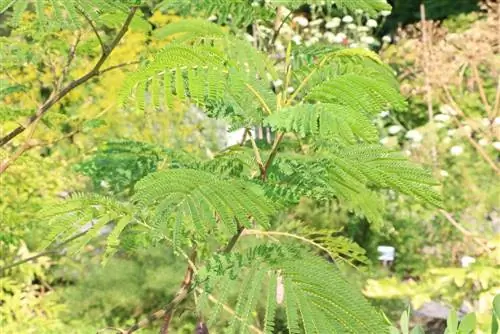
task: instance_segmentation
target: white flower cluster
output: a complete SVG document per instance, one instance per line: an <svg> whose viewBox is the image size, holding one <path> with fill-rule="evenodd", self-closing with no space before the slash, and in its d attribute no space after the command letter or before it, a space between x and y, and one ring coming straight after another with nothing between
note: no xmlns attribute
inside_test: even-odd
<svg viewBox="0 0 500 334"><path fill-rule="evenodd" d="M339 44L349 47L357 47L368 48L375 47L383 43L391 43L391 36L384 36L381 41L375 38L375 31L380 25L379 21L373 18L368 18L363 11L357 10L351 15L347 15L340 17L329 17L317 16L314 10L311 18L299 15L295 16L292 20L285 23L281 26L280 35L273 46L278 53L276 56L280 58L284 57L285 47L290 41L297 45L301 45L310 46L319 43ZM274 30L260 24L258 31L260 40L270 40L274 34ZM391 12L382 11L379 18L383 20ZM283 8L282 15L289 14L289 9ZM253 41L252 36L245 36L249 41Z"/></svg>

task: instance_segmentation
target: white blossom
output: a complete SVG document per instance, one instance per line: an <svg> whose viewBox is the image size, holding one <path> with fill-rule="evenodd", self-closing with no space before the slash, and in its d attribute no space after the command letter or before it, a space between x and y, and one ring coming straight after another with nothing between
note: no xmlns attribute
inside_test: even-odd
<svg viewBox="0 0 500 334"><path fill-rule="evenodd" d="M332 18L329 22L326 23L325 27L328 29L336 28L336 27L340 26L341 20L340 18L336 17Z"/></svg>
<svg viewBox="0 0 500 334"><path fill-rule="evenodd" d="M377 26L378 24L376 20L372 19L368 19L366 23L366 26L372 28L378 27Z"/></svg>
<svg viewBox="0 0 500 334"><path fill-rule="evenodd" d="M351 23L347 25L347 29L351 30L355 30L357 27L357 25L353 23Z"/></svg>
<svg viewBox="0 0 500 334"><path fill-rule="evenodd" d="M206 20L211 21L216 21L218 17L216 15L212 15Z"/></svg>
<svg viewBox="0 0 500 334"><path fill-rule="evenodd" d="M393 40L392 39L389 35L386 35L382 37L382 41L385 43L389 43Z"/></svg>
<svg viewBox="0 0 500 334"><path fill-rule="evenodd" d="M449 173L445 170L441 170L440 173L440 175L444 177L448 177L449 175Z"/></svg>
<svg viewBox="0 0 500 334"><path fill-rule="evenodd" d="M422 134L419 131L415 130L411 130L406 133L405 137L415 142L421 142L423 138Z"/></svg>
<svg viewBox="0 0 500 334"><path fill-rule="evenodd" d="M374 37L370 36L363 36L361 39L362 42L366 44L374 44L376 41Z"/></svg>
<svg viewBox="0 0 500 334"><path fill-rule="evenodd" d="M296 16L295 18L294 16L293 22L294 22L303 27L304 27L308 26L309 22L308 19L302 16Z"/></svg>
<svg viewBox="0 0 500 334"><path fill-rule="evenodd" d="M457 113L452 107L446 104L445 104L440 107L440 112L444 114L451 115L456 115Z"/></svg>
<svg viewBox="0 0 500 334"><path fill-rule="evenodd" d="M500 151L500 141L495 141L497 142L493 142L492 145L496 150Z"/></svg>
<svg viewBox="0 0 500 334"><path fill-rule="evenodd" d="M388 10L384 10L380 12L380 15L384 17L386 17L390 15L391 13L392 12Z"/></svg>
<svg viewBox="0 0 500 334"><path fill-rule="evenodd" d="M463 268L469 267L472 264L476 262L476 259L473 257L467 256L463 256L461 259L461 264Z"/></svg>
<svg viewBox="0 0 500 334"><path fill-rule="evenodd" d="M358 32L368 32L370 29L368 27L364 26L358 26L358 29L357 27Z"/></svg>
<svg viewBox="0 0 500 334"><path fill-rule="evenodd" d="M318 19L314 20L309 23L311 27L312 26L319 26L323 21L323 19Z"/></svg>
<svg viewBox="0 0 500 334"><path fill-rule="evenodd" d="M496 117L494 120L494 124L496 125L500 125L500 117Z"/></svg>
<svg viewBox="0 0 500 334"><path fill-rule="evenodd" d="M357 43L352 43L348 46L351 48L358 48L359 46L359 44Z"/></svg>
<svg viewBox="0 0 500 334"><path fill-rule="evenodd" d="M285 48L283 44L281 42L277 41L275 44L276 51L281 52L285 50Z"/></svg>
<svg viewBox="0 0 500 334"><path fill-rule="evenodd" d="M246 32L245 36L244 36L246 40L250 42L254 42L255 40L255 38L251 35L247 33Z"/></svg>
<svg viewBox="0 0 500 334"><path fill-rule="evenodd" d="M349 23L353 22L353 20L352 16L348 15L347 15L342 18L342 22Z"/></svg>
<svg viewBox="0 0 500 334"><path fill-rule="evenodd" d="M358 15L363 13L363 10L360 9L356 9L355 11L356 15L357 13Z"/></svg>
<svg viewBox="0 0 500 334"><path fill-rule="evenodd" d="M333 40L333 42L338 43L343 43L344 39L345 41L346 35L343 33L340 33L336 34Z"/></svg>
<svg viewBox="0 0 500 334"><path fill-rule="evenodd" d="M388 128L388 133L393 135L399 133L402 129L403 128L399 125L393 125Z"/></svg>
<svg viewBox="0 0 500 334"><path fill-rule="evenodd" d="M278 79L273 82L274 87L276 87L277 88L282 86L283 85L283 81L280 79Z"/></svg>
<svg viewBox="0 0 500 334"><path fill-rule="evenodd" d="M438 122L445 122L449 121L450 117L449 115L445 114L437 114L434 116L434 120Z"/></svg>
<svg viewBox="0 0 500 334"><path fill-rule="evenodd" d="M484 146L488 145L488 140L484 138L481 138L478 142L479 145Z"/></svg>
<svg viewBox="0 0 500 334"><path fill-rule="evenodd" d="M293 93L295 89L293 89L295 88L291 86L287 88L287 93Z"/></svg>
<svg viewBox="0 0 500 334"><path fill-rule="evenodd" d="M380 113L380 117L384 118L389 116L390 114L390 112L388 111L383 111Z"/></svg>
<svg viewBox="0 0 500 334"><path fill-rule="evenodd" d="M453 146L450 150L450 154L452 154L454 156L458 156L462 154L464 150L462 146L458 145Z"/></svg>
<svg viewBox="0 0 500 334"><path fill-rule="evenodd" d="M291 40L294 42L296 43L294 44L300 45L301 43L301 36L299 35L294 35Z"/></svg>
<svg viewBox="0 0 500 334"><path fill-rule="evenodd" d="M335 38L335 34L329 31L327 31L326 33L325 31L324 38L328 40L328 42L333 43Z"/></svg>

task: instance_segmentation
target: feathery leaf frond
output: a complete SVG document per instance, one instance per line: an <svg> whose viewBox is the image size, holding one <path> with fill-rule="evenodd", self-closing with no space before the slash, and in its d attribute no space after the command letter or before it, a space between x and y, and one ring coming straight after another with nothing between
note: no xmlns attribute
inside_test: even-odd
<svg viewBox="0 0 500 334"><path fill-rule="evenodd" d="M83 13L88 17L94 21L99 21L99 17L100 13L107 12L126 11L133 1L110 0L17 0L0 0L0 14L1 14L12 8L11 23L16 27L19 23L23 12L30 8L29 4L34 4L37 20L41 26L48 26L56 29L61 28L74 28L80 25L83 19L78 13Z"/></svg>
<svg viewBox="0 0 500 334"><path fill-rule="evenodd" d="M201 239L205 239L210 229L215 229L231 235L236 233L238 223L245 227L251 227L251 220L262 226L268 226L270 217L275 211L276 207L259 193L255 185L237 180L223 179L206 172L187 169L174 169L154 173L147 176L136 184L136 193L133 197L133 201L142 207L149 207L154 210L153 221L174 240L174 245L179 242L177 237L188 233Z"/></svg>
<svg viewBox="0 0 500 334"><path fill-rule="evenodd" d="M74 252L79 251L93 239L100 236L102 228L112 222L118 222L116 226L117 230L112 232L107 239L108 243L106 251L106 257L111 256L117 249L120 234L128 224L132 222L133 213L130 205L126 203L120 202L110 197L94 194L75 194L69 199L45 209L40 213L40 218L48 220L50 231L45 237L42 247L45 248L57 240L65 240L79 233L85 232L84 236L79 238L72 246Z"/></svg>
<svg viewBox="0 0 500 334"><path fill-rule="evenodd" d="M201 268L196 279L198 286L208 293L216 293L219 280L228 278L238 285L242 280L248 284L240 287L235 312L227 332L232 333L248 333L248 325L253 324L248 316L249 309L255 308L255 300L265 300L265 325L266 333L273 333L275 308L284 307L287 315L287 327L290 333L302 333L301 328L307 333L382 333L386 330L383 320L369 305L359 292L352 289L335 266L292 245L287 246L267 244L261 244L242 253L218 254L209 260L206 266ZM278 290L283 291L283 298L279 295ZM269 283L258 284L265 281Z"/></svg>
<svg viewBox="0 0 500 334"><path fill-rule="evenodd" d="M378 132L376 128L369 118L363 113L358 110L344 104L334 103L323 103L319 104L301 104L282 109L280 112L268 116L266 120L270 126L279 131L295 132L303 137L310 136L326 139L331 139L342 144L355 144L359 138L368 143L373 143L379 140Z"/></svg>

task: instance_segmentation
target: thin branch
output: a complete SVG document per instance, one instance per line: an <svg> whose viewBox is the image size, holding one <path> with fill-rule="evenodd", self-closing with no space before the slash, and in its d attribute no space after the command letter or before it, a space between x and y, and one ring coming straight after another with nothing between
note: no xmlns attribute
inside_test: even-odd
<svg viewBox="0 0 500 334"><path fill-rule="evenodd" d="M500 169L481 146L471 135L468 131L464 131L466 138L470 143L478 152L481 156L491 167L497 174L500 174ZM465 118L465 115L453 98L448 88L443 86L443 90L448 100L452 105L459 115ZM456 123L458 127L462 127L459 121L456 117L453 117L454 122Z"/></svg>
<svg viewBox="0 0 500 334"><path fill-rule="evenodd" d="M159 319L163 318L166 323L170 321L170 316L166 317L167 315L171 314L178 305L186 299L191 291L193 275L197 272L194 262L194 256L196 256L196 252L194 250L191 256L187 257L188 265L184 279L180 287L172 301L167 304L164 309L156 311L143 320L134 325L124 332L125 334L129 334L147 326ZM239 226L237 231L230 240L224 250L225 253L230 252L234 247L237 241L241 235L244 229L242 226ZM165 326L165 323L160 334L168 333L163 331ZM168 323L166 328L168 331Z"/></svg>
<svg viewBox="0 0 500 334"><path fill-rule="evenodd" d="M283 138L285 133L284 132L280 132L276 137L272 147L271 150L270 154L264 166L264 171L263 178L265 181L265 176L275 157L277 153L278 148Z"/></svg>
<svg viewBox="0 0 500 334"><path fill-rule="evenodd" d="M473 77L477 85L480 97L487 113L489 119L492 120L494 117L494 113L488 101L484 88L482 80L480 76L479 71L476 64L472 61L470 65L471 66Z"/></svg>
<svg viewBox="0 0 500 334"><path fill-rule="evenodd" d="M432 86L429 75L431 62L431 46L432 42L429 35L428 23L426 19L426 14L425 5L422 3L420 6L421 23L422 35L422 42L424 47L423 68L425 84L426 100L429 123L430 123L432 129L435 129L433 106L433 93ZM431 155L433 164L436 169L438 166L438 160L436 142L436 138L432 135L431 151Z"/></svg>
<svg viewBox="0 0 500 334"><path fill-rule="evenodd" d="M287 100L285 104L285 106L290 104L298 94L305 86L316 72L323 66L330 57L329 56L325 56L318 65L318 66L313 68L309 73L302 81L297 88Z"/></svg>
<svg viewBox="0 0 500 334"><path fill-rule="evenodd" d="M246 83L247 88L253 93L263 108L267 113L269 115L273 114L270 108L259 93L253 88L250 84Z"/></svg>
<svg viewBox="0 0 500 334"><path fill-rule="evenodd" d="M98 118L104 114L114 106L112 105L105 109L93 118L84 120L77 125L77 129L60 137L59 138L47 143L33 142L32 138L38 124L39 119L31 125L32 128L27 137L23 145L10 157L3 160L0 164L0 175L4 172L23 154L27 151L35 147L45 147L53 145L62 140L69 138L82 131L81 126L86 121Z"/></svg>
<svg viewBox="0 0 500 334"><path fill-rule="evenodd" d="M294 234L285 232L273 231L266 231L250 229L245 229L245 230L242 234L243 236L250 235L263 235L268 237L273 236L279 236L291 238L299 240L309 244L323 251L328 254L332 260L334 260L338 257L336 257L325 247L307 238Z"/></svg>
<svg viewBox="0 0 500 334"><path fill-rule="evenodd" d="M224 249L224 253L228 253L231 252L239 238L242 234L244 230L244 227L238 224L238 228L237 231L232 237L227 245Z"/></svg>
<svg viewBox="0 0 500 334"><path fill-rule="evenodd" d="M63 69L57 85L57 90L60 90L68 73L70 67L75 57L77 48L81 38L81 32L77 31L75 39L68 52L68 55L66 63Z"/></svg>
<svg viewBox="0 0 500 334"><path fill-rule="evenodd" d="M277 29L275 29L271 40L270 45L274 45L274 44L276 41L282 28L288 19L292 14L292 11L289 11L289 12L283 19ZM277 11L281 10L279 9L281 8L277 8Z"/></svg>
<svg viewBox="0 0 500 334"><path fill-rule="evenodd" d="M261 175L265 176L266 174L266 172L263 161L261 157L260 152L252 135L248 128L247 130L246 128L246 132L247 134L249 139L250 139L253 150Z"/></svg>
<svg viewBox="0 0 500 334"><path fill-rule="evenodd" d="M495 101L493 109L493 117L497 117L499 113L500 109L500 76L499 74L497 81L497 85L496 92ZM500 9L500 5L499 3L499 7Z"/></svg>
<svg viewBox="0 0 500 334"><path fill-rule="evenodd" d="M123 25L111 43L103 52L100 58L91 70L84 75L68 84L57 93L47 99L39 108L36 113L29 117L24 125L19 126L0 139L0 147L5 145L24 131L40 117L44 115L50 108L75 88L100 74L100 69L126 33L133 18L138 8L134 5L131 9Z"/></svg>
<svg viewBox="0 0 500 334"><path fill-rule="evenodd" d="M60 248L73 241L81 237L87 233L89 231L86 231L81 233L77 234L63 242L46 251L39 253L38 254L24 259L5 266L0 268L0 276L2 276L4 271L20 265L25 263L33 261L40 257L47 256L53 254L61 253L61 252Z"/></svg>
<svg viewBox="0 0 500 334"><path fill-rule="evenodd" d="M107 53L107 47L102 40L98 31L92 20L88 17L84 11L78 8L78 9L81 14L89 24L91 27L99 42L103 54Z"/></svg>
<svg viewBox="0 0 500 334"><path fill-rule="evenodd" d="M134 325L128 329L125 333L129 334L147 326L153 322L157 320L162 318L164 319L164 323L161 329L160 334L164 334L168 333L168 328L172 314L176 307L186 299L188 295L191 290L192 279L193 279L195 267L189 263L193 263L194 259L196 256L196 249L194 249L192 253L189 258L190 258L183 281L179 289L176 293L173 299L161 310L155 312L151 314L145 319Z"/></svg>
<svg viewBox="0 0 500 334"><path fill-rule="evenodd" d="M244 320L237 316L235 311L227 305L221 302L211 294L210 294L199 288L195 289L200 293L204 293L207 294L209 300L217 305L220 305L224 310L225 311L234 317L243 322L243 321ZM247 327L253 331L258 334L262 334L265 333L258 328L254 326L249 324L245 324Z"/></svg>
<svg viewBox="0 0 500 334"><path fill-rule="evenodd" d="M16 151L12 156L3 160L0 164L0 175L7 170L8 167L10 167L12 163L18 159L21 155L33 147L32 140L32 138L39 122L41 118L41 116L40 116L31 124L31 128L23 144Z"/></svg>
<svg viewBox="0 0 500 334"><path fill-rule="evenodd" d="M491 250L486 246L487 241L466 229L462 226L454 219L450 213L442 209L439 209L440 213L458 230L466 237L469 237L488 253L491 253Z"/></svg>
<svg viewBox="0 0 500 334"><path fill-rule="evenodd" d="M99 71L99 75L100 75L106 72L116 69L132 65L138 64L141 62L139 61L130 61L132 62L128 62L115 65L111 66Z"/></svg>

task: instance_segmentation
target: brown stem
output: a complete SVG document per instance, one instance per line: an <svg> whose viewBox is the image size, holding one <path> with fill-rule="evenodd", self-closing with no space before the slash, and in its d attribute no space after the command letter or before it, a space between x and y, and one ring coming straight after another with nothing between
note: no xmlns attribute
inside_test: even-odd
<svg viewBox="0 0 500 334"><path fill-rule="evenodd" d="M486 94L484 90L484 86L478 70L477 65L473 62L470 63L474 79L477 85L480 97L485 108L489 119L491 120L494 118L494 114L490 105L487 98Z"/></svg>
<svg viewBox="0 0 500 334"><path fill-rule="evenodd" d="M91 27L99 42L103 54L107 52L107 47L101 38L99 33L97 29L92 20L88 17L84 11L79 9L79 11L81 14L89 24Z"/></svg>
<svg viewBox="0 0 500 334"><path fill-rule="evenodd" d="M60 90L68 73L70 67L75 57L77 47L80 41L81 36L81 32L79 30L76 34L75 40L73 44L71 45L68 53L68 57L65 65L63 69L57 85L57 90Z"/></svg>
<svg viewBox="0 0 500 334"><path fill-rule="evenodd" d="M10 264L0 268L0 278L3 274L3 272L7 270L20 265L37 259L38 258L52 254L55 254L60 252L60 248L76 239L81 237L87 233L87 232L88 231L77 234L63 242L57 245L52 249L46 251L19 261Z"/></svg>
<svg viewBox="0 0 500 334"><path fill-rule="evenodd" d="M480 238L480 237L461 226L453 217L450 213L442 209L441 208L440 212L452 225L466 237L473 238L471 239L475 242L488 253L492 253L491 252L487 245L487 240Z"/></svg>
<svg viewBox="0 0 500 334"><path fill-rule="evenodd" d="M168 329L173 312L177 306L185 300L189 294L191 287L195 268L191 265L196 257L196 250L195 248L189 258L189 261L183 281L180 287L176 293L173 299L161 310L155 312L151 314L145 319L139 322L128 329L125 333L127 334L132 333L138 330L147 326L153 322L159 319L163 318L164 322L161 329L160 334L164 334L168 333Z"/></svg>
<svg viewBox="0 0 500 334"><path fill-rule="evenodd" d="M253 150L257 164L261 173L261 175L266 175L266 171L261 157L260 152L252 135L249 129L246 129L246 133L247 133L249 139L250 139Z"/></svg>
<svg viewBox="0 0 500 334"><path fill-rule="evenodd" d="M0 147L4 146L17 136L22 133L32 124L41 117L55 104L75 88L81 85L94 77L99 76L102 72L99 70L126 33L131 22L138 8L139 7L132 7L121 29L107 48L103 50L103 53L93 68L83 76L73 81L72 81L58 92L47 99L39 108L36 113L29 117L24 125L19 126L0 139Z"/></svg>
<svg viewBox="0 0 500 334"><path fill-rule="evenodd" d="M428 23L426 20L426 14L425 5L422 3L420 6L420 10L422 30L422 40L424 48L423 67L425 83L426 99L427 109L429 121L432 129L434 130L434 121L433 106L432 102L433 98L433 92L431 82L429 76L431 60L430 58L431 54L431 47L432 41L430 40L428 28ZM431 146L431 155L434 167L437 168L438 166L438 162L436 141L433 135Z"/></svg>
<svg viewBox="0 0 500 334"><path fill-rule="evenodd" d="M264 170L262 175L261 173L261 176L264 181L267 177L267 172L273 161L277 153L278 148L283 138L285 133L281 132L282 133L278 133L277 137L276 137L272 147L271 150L270 154L265 164L264 165Z"/></svg>
<svg viewBox="0 0 500 334"><path fill-rule="evenodd" d="M196 269L193 262L196 255L196 251L195 249L188 259L188 267L183 281L173 300L167 304L164 309L156 311L143 320L134 325L124 332L125 334L129 334L147 326L157 320L163 318L164 320L160 334L168 333L168 329L173 311L179 304L185 300L191 291L192 285L192 280ZM238 239L241 235L244 229L242 226L238 226L238 230L233 236L224 249L224 252L230 252L234 247Z"/></svg>

